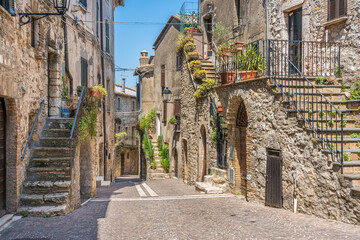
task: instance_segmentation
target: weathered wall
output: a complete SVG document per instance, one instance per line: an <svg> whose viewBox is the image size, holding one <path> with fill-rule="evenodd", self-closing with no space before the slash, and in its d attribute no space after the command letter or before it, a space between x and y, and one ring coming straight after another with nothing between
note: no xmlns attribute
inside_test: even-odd
<svg viewBox="0 0 360 240"><path fill-rule="evenodd" d="M181 172L185 171L186 179L183 179L191 183L201 181L202 175L200 167L203 163L202 159L200 159L200 152L204 152L201 148L203 140L206 142L207 161L207 165L209 169L217 166L216 152L216 148L211 139L209 111L209 103L206 97L197 100L192 96L195 92L192 82L189 70L188 70L186 61L183 56L182 60L181 79L181 100L182 104L181 117L181 134L180 139L181 149L178 149L186 156L181 156L182 161L179 161L183 164L179 168L180 173ZM201 134L201 128L205 129L206 139L202 139ZM186 168L184 168L184 163L186 164ZM187 158L187 162L183 160Z"/></svg>
<svg viewBox="0 0 360 240"><path fill-rule="evenodd" d="M236 180L241 181L242 191L250 200L264 202L265 198L267 149L276 149L282 151L282 168L283 208L288 209L293 209L293 174L296 173L298 182L298 208L299 212L343 221L351 223L359 221L359 214L360 198L350 194L350 184L340 176L338 169L332 167L332 159L321 152L321 146L314 141L311 132L305 130L295 117L287 114L288 108L281 101L280 97L276 97L268 85L267 80L243 81L231 87L218 87L216 91L226 114L226 121L229 132L228 140L230 144L234 146L234 159L229 161L229 167L234 167L236 172ZM235 123L239 106L242 101L244 102L248 119L246 142L246 170L241 176L239 142L237 133L238 129ZM232 186L234 192L240 191L239 187Z"/></svg>

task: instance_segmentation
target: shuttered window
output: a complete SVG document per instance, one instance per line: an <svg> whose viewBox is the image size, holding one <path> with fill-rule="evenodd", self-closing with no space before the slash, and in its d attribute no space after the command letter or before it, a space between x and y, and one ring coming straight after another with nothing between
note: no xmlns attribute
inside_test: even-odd
<svg viewBox="0 0 360 240"><path fill-rule="evenodd" d="M88 63L86 59L82 58L81 59L81 85L87 87L88 87Z"/></svg>
<svg viewBox="0 0 360 240"><path fill-rule="evenodd" d="M175 99L174 102L174 116L180 116L181 110L181 103L180 99Z"/></svg>
<svg viewBox="0 0 360 240"><path fill-rule="evenodd" d="M163 121L165 124L166 126L167 120L167 103L165 100L163 103Z"/></svg>
<svg viewBox="0 0 360 240"><path fill-rule="evenodd" d="M177 55L176 58L176 69L177 71L181 70L181 60L179 55Z"/></svg>
<svg viewBox="0 0 360 240"><path fill-rule="evenodd" d="M241 18L240 13L240 0L235 0L236 10L238 19L238 23L240 23Z"/></svg>
<svg viewBox="0 0 360 240"><path fill-rule="evenodd" d="M0 0L0 5L3 7L13 15L15 15L15 5L14 0Z"/></svg>
<svg viewBox="0 0 360 240"><path fill-rule="evenodd" d="M106 52L109 53L110 53L110 30L109 23L106 19L105 27L106 33Z"/></svg>
<svg viewBox="0 0 360 240"><path fill-rule="evenodd" d="M347 2L346 0L328 0L328 21L336 19L340 17L346 16Z"/></svg>
<svg viewBox="0 0 360 240"><path fill-rule="evenodd" d="M165 65L161 65L161 87L164 88L165 88Z"/></svg>

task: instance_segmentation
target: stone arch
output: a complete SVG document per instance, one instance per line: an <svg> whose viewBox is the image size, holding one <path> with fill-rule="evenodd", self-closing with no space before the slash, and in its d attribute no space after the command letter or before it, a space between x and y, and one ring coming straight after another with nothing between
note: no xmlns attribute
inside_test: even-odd
<svg viewBox="0 0 360 240"><path fill-rule="evenodd" d="M198 177L199 181L204 181L204 178L206 174L207 176L208 160L207 143L207 139L205 127L203 124L200 129L199 146L198 168Z"/></svg>
<svg viewBox="0 0 360 240"><path fill-rule="evenodd" d="M248 123L248 116L246 106L244 101L241 97L237 96L230 99L228 112L227 113L227 120L229 132L231 134L230 139L230 143L233 147L233 160L231 165L234 169L235 173L235 189L245 196L247 195L247 188L248 162L248 151L247 147L248 137L247 131Z"/></svg>

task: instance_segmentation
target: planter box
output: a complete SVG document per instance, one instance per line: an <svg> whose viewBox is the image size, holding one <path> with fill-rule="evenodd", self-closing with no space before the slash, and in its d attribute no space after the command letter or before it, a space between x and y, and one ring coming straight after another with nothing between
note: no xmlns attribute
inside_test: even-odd
<svg viewBox="0 0 360 240"><path fill-rule="evenodd" d="M225 73L220 73L221 83L224 84L230 84L235 82L235 72L223 72Z"/></svg>
<svg viewBox="0 0 360 240"><path fill-rule="evenodd" d="M239 71L238 73L238 77L242 77L241 78L243 81L255 79L255 78L257 75L257 71Z"/></svg>

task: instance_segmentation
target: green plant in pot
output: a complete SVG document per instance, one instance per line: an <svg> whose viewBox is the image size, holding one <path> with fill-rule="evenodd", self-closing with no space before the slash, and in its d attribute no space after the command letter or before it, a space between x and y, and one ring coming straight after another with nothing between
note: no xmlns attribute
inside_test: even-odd
<svg viewBox="0 0 360 240"><path fill-rule="evenodd" d="M196 44L194 43L189 42L185 44L184 47L185 52L194 52L196 49Z"/></svg>
<svg viewBox="0 0 360 240"><path fill-rule="evenodd" d="M235 56L235 61L237 68L239 71L239 76L243 80L250 80L255 78L258 74L262 74L264 69L264 58L263 54L259 53L258 49L255 45L250 44L244 49L246 50L240 53Z"/></svg>
<svg viewBox="0 0 360 240"><path fill-rule="evenodd" d="M193 75L194 79L199 80L201 80L206 79L207 75L206 71L204 70L197 70L199 71L195 71L195 73Z"/></svg>
<svg viewBox="0 0 360 240"><path fill-rule="evenodd" d="M115 120L116 124L121 124L122 122L123 121L119 118L116 118Z"/></svg>
<svg viewBox="0 0 360 240"><path fill-rule="evenodd" d="M174 126L177 122L177 120L173 117L169 119L168 124L173 124Z"/></svg>
<svg viewBox="0 0 360 240"><path fill-rule="evenodd" d="M201 61L197 60L194 60L189 63L190 67L190 69L192 72L193 73L197 71L201 70L201 65L202 65Z"/></svg>
<svg viewBox="0 0 360 240"><path fill-rule="evenodd" d="M193 60L198 60L200 55L199 52L189 52L187 53L188 59L188 60L192 61Z"/></svg>

